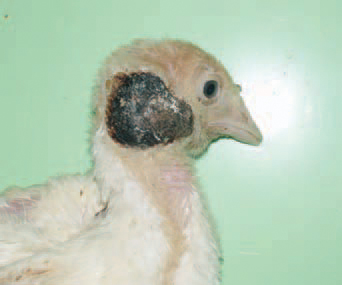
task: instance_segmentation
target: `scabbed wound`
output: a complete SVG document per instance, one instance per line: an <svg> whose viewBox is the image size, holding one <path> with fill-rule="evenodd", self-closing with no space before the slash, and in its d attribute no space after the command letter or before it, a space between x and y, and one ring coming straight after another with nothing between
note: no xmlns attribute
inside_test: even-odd
<svg viewBox="0 0 342 285"><path fill-rule="evenodd" d="M189 136L193 130L193 114L190 105L184 101L175 97L165 85L161 78L151 73L137 72L129 74L121 73L114 76L112 83L112 91L108 99L108 103L106 113L106 122L109 134L114 141L126 146L145 148L160 144L166 144L171 143L176 139Z"/></svg>

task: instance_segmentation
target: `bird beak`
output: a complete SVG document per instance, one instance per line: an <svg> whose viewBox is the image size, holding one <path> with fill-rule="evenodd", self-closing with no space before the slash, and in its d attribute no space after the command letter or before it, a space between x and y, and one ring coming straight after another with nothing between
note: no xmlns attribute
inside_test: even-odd
<svg viewBox="0 0 342 285"><path fill-rule="evenodd" d="M211 132L213 132L216 136L223 137L231 138L237 141L251 145L258 146L262 141L262 135L259 129L256 124L252 118L241 97L237 96L233 100L229 100L230 102L226 99L220 104L219 108L210 114L208 114L208 126Z"/></svg>

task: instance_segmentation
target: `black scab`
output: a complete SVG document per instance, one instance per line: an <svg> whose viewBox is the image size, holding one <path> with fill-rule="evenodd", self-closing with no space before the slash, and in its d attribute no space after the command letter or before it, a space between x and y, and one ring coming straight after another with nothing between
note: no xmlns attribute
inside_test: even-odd
<svg viewBox="0 0 342 285"><path fill-rule="evenodd" d="M108 101L106 116L106 121L109 133L114 140L123 145L144 148L153 146L161 143L166 144L173 142L176 139L188 136L193 132L193 116L191 107L186 102L175 97L167 88L161 78L151 73L140 73L120 74L114 77L113 89Z"/></svg>

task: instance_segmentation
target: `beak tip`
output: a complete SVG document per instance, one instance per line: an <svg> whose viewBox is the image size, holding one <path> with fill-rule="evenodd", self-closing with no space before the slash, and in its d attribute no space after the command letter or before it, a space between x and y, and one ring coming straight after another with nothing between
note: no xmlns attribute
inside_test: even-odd
<svg viewBox="0 0 342 285"><path fill-rule="evenodd" d="M263 137L260 131L258 129L258 132L254 132L253 135L250 136L247 140L243 141L241 141L249 145L254 146L259 146L263 141Z"/></svg>
<svg viewBox="0 0 342 285"><path fill-rule="evenodd" d="M255 146L257 146L261 145L261 144L263 141L263 137L260 133L260 135L257 139Z"/></svg>
<svg viewBox="0 0 342 285"><path fill-rule="evenodd" d="M259 146L263 141L263 136L260 131L259 129L258 132L258 133L255 137L255 143L252 145L256 146Z"/></svg>

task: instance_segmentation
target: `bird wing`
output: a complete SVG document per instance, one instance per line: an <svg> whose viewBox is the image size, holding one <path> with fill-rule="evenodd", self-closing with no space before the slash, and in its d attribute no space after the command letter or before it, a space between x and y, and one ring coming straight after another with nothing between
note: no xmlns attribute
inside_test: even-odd
<svg viewBox="0 0 342 285"><path fill-rule="evenodd" d="M47 184L35 186L26 189L13 187L4 192L0 197L0 267L21 259L32 255L38 251L49 248L57 243L63 242L78 234L85 228L91 224L96 214L101 208L97 202L97 186L92 177L93 176L70 176L50 180Z"/></svg>

